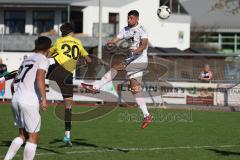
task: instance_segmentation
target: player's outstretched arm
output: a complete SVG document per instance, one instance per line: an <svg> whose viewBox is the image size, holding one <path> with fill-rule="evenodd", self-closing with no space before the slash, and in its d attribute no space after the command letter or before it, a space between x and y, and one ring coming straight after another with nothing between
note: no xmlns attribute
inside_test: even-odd
<svg viewBox="0 0 240 160"><path fill-rule="evenodd" d="M112 46L116 44L120 39L116 37L114 37L114 38L106 42L108 43L106 45L111 47Z"/></svg>
<svg viewBox="0 0 240 160"><path fill-rule="evenodd" d="M6 74L0 78L0 82L5 81L12 79L14 79L16 75L18 70L15 70Z"/></svg>
<svg viewBox="0 0 240 160"><path fill-rule="evenodd" d="M45 84L45 77L46 71L42 69L38 69L37 74L37 78L36 76L37 80L37 84L39 91L41 95L41 107L43 111L46 111L47 109L47 101L46 97Z"/></svg>

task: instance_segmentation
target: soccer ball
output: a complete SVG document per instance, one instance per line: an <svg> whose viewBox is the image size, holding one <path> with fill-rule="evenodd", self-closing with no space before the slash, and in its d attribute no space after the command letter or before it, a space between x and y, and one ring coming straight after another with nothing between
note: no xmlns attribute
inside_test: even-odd
<svg viewBox="0 0 240 160"><path fill-rule="evenodd" d="M170 17L171 13L171 9L167 6L163 5L164 6L160 6L157 11L157 14L160 19L166 19Z"/></svg>

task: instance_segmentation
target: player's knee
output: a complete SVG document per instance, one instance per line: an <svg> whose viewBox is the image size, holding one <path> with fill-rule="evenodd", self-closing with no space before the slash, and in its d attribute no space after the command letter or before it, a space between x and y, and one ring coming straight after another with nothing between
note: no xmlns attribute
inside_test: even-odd
<svg viewBox="0 0 240 160"><path fill-rule="evenodd" d="M141 90L141 86L139 82L135 79L130 79L130 85L132 94L136 94L140 92Z"/></svg>
<svg viewBox="0 0 240 160"><path fill-rule="evenodd" d="M65 109L71 109L72 107L73 101L72 97L69 97L65 98L67 97L64 98L65 104Z"/></svg>
<svg viewBox="0 0 240 160"><path fill-rule="evenodd" d="M114 67L111 67L118 71L125 69L124 68L123 64L121 63L117 64L112 66Z"/></svg>
<svg viewBox="0 0 240 160"><path fill-rule="evenodd" d="M135 94L140 93L141 89L141 86L139 85L133 85L135 86L131 86L131 90L132 94Z"/></svg>
<svg viewBox="0 0 240 160"><path fill-rule="evenodd" d="M39 133L30 133L29 136L28 141L32 143L37 144L39 141L40 137Z"/></svg>
<svg viewBox="0 0 240 160"><path fill-rule="evenodd" d="M72 105L67 105L66 104L65 109L70 109L68 110L72 109Z"/></svg>
<svg viewBox="0 0 240 160"><path fill-rule="evenodd" d="M117 66L116 64L112 66L112 68L117 69L118 68L118 64Z"/></svg>
<svg viewBox="0 0 240 160"><path fill-rule="evenodd" d="M20 128L19 131L19 137L23 139L23 141L27 140L29 137L27 132L22 128Z"/></svg>

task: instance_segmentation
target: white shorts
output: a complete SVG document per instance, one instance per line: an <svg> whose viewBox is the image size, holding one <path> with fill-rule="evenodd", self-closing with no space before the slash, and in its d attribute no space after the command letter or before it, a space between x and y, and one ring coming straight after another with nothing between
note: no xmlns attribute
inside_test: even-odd
<svg viewBox="0 0 240 160"><path fill-rule="evenodd" d="M140 84L142 80L142 77L148 65L148 63L129 63L131 64L127 65L125 69L127 73L128 79L136 79Z"/></svg>
<svg viewBox="0 0 240 160"><path fill-rule="evenodd" d="M23 128L29 133L36 133L40 131L41 121L41 117L39 111L39 103L35 103L23 102L20 100L13 99L12 102L12 108L14 120L16 124L19 128Z"/></svg>

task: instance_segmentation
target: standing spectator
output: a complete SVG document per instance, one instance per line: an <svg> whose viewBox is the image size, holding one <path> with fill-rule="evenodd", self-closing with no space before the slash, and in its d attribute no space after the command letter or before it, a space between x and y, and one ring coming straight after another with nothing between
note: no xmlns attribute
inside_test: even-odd
<svg viewBox="0 0 240 160"><path fill-rule="evenodd" d="M203 69L200 74L198 78L201 82L206 83L212 82L210 81L213 79L213 75L210 69L210 68L209 64L205 64Z"/></svg>
<svg viewBox="0 0 240 160"><path fill-rule="evenodd" d="M7 67L5 63L4 65L1 57L0 60L0 77L3 77L6 73L7 75ZM0 82L0 96L4 99L2 99L4 102L5 89L6 83L5 85L5 80L4 80Z"/></svg>
<svg viewBox="0 0 240 160"><path fill-rule="evenodd" d="M4 65L1 57L0 60L0 78L2 75L3 77L5 73L6 75L7 71L7 67L5 63Z"/></svg>

